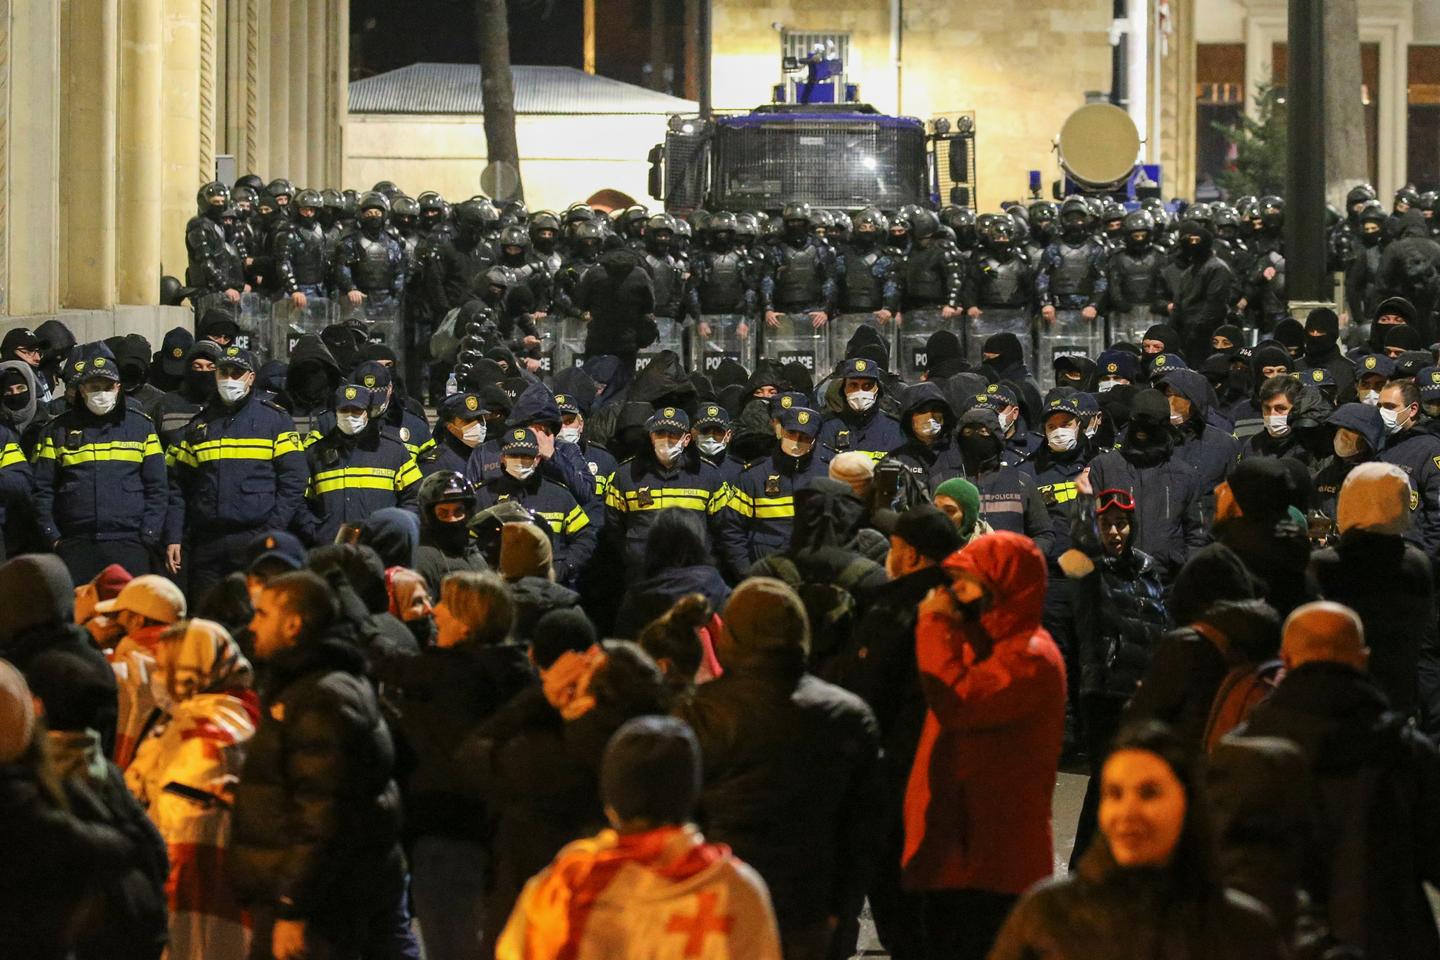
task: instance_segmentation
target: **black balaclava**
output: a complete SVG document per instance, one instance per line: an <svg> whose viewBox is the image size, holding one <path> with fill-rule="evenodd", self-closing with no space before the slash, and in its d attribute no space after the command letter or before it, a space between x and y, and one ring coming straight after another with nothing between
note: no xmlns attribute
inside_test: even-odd
<svg viewBox="0 0 1440 960"><path fill-rule="evenodd" d="M467 521L469 517L454 522L441 522L434 515L433 504L422 511L422 526L428 540L432 542L445 553L452 556L458 556L464 553L470 539Z"/></svg>
<svg viewBox="0 0 1440 960"><path fill-rule="evenodd" d="M21 372L11 369L0 372L0 401L7 410L17 414L22 413L30 402L29 391L29 383ZM9 389L18 383L25 387L25 391L10 395Z"/></svg>
<svg viewBox="0 0 1440 960"><path fill-rule="evenodd" d="M1310 312L1306 319L1305 330L1305 357L1313 361L1330 357L1338 343L1339 325L1338 318L1334 311L1327 308L1319 308Z"/></svg>
<svg viewBox="0 0 1440 960"><path fill-rule="evenodd" d="M1227 349L1214 351L1228 357L1235 357L1244 347L1244 335L1242 330L1239 326L1231 324L1223 324L1216 327L1212 334L1212 340L1216 337L1223 337L1231 342L1231 347Z"/></svg>
<svg viewBox="0 0 1440 960"><path fill-rule="evenodd" d="M1306 342L1305 330L1297 320L1287 317L1278 323L1271 335L1276 340L1285 348L1292 358L1298 358L1303 355Z"/></svg>
<svg viewBox="0 0 1440 960"><path fill-rule="evenodd" d="M1213 247L1213 236L1205 226L1193 220L1182 222L1179 231L1179 255L1183 262L1192 265L1204 264L1209 258Z"/></svg>
<svg viewBox="0 0 1440 960"><path fill-rule="evenodd" d="M1159 390L1145 389L1136 393L1133 402L1121 452L1125 459L1138 466L1153 466L1164 462L1173 452L1174 435L1170 426L1170 409L1168 400Z"/></svg>
<svg viewBox="0 0 1440 960"><path fill-rule="evenodd" d="M961 452L967 476L974 480L999 465L1003 447L1002 433L997 412L984 407L973 407L962 415L956 431L957 443ZM972 426L985 426L989 431L989 436L978 435L966 436L966 428Z"/></svg>
<svg viewBox="0 0 1440 960"><path fill-rule="evenodd" d="M1398 347L1404 351L1420 351L1425 349L1425 345L1418 330L1407 323L1395 325L1381 326L1384 330L1384 348L1391 348Z"/></svg>
<svg viewBox="0 0 1440 960"><path fill-rule="evenodd" d="M1018 337L1012 333L1005 332L991 335L984 342L982 349L982 356L986 354L997 354L994 360L984 359L983 365L988 366L1001 374L1023 363L1023 349Z"/></svg>

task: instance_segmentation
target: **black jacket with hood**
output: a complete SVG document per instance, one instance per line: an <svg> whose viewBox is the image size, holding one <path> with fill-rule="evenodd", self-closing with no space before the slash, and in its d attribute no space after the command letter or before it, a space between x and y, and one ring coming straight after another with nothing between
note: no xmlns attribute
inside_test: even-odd
<svg viewBox="0 0 1440 960"><path fill-rule="evenodd" d="M903 463L930 492L946 480L965 475L964 463L955 435L958 419L954 409L939 385L927 381L913 385L905 390L900 413L900 428L906 438L905 442L890 454L890 458ZM941 414L941 432L932 441L926 442L916 436L913 429L912 416L925 408L937 408Z"/></svg>
<svg viewBox="0 0 1440 960"><path fill-rule="evenodd" d="M1209 422L1215 398L1214 390L1202 374L1188 369L1171 369L1158 378L1157 383L1172 388L1191 404L1191 414L1189 420L1177 426L1178 438L1174 456L1195 468L1197 481L1202 493L1202 515L1207 518L1214 513L1214 488L1224 481L1230 470L1239 459L1240 444L1232 435Z"/></svg>
<svg viewBox="0 0 1440 960"><path fill-rule="evenodd" d="M326 433L334 424L333 407L335 392L342 381L341 369L334 356L317 335L305 335L300 338L291 350L284 392L276 398L291 414L303 443L313 432Z"/></svg>
<svg viewBox="0 0 1440 960"><path fill-rule="evenodd" d="M641 329L646 319L656 309L652 281L633 252L620 249L608 252L582 276L575 295L576 305L591 316L587 326L585 349L586 355L605 354L632 356L646 345Z"/></svg>

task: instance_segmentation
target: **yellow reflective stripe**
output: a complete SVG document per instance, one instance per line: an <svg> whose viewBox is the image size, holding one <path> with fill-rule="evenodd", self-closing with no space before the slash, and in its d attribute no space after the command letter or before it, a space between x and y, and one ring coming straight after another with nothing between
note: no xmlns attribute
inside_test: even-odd
<svg viewBox="0 0 1440 960"><path fill-rule="evenodd" d="M198 467L199 462L194 452L187 443L181 442L170 447L166 454L166 460L167 466L172 468L178 464L182 464L188 467L194 468Z"/></svg>
<svg viewBox="0 0 1440 960"><path fill-rule="evenodd" d="M724 509L733 494L733 488L727 483L722 483L720 487L710 496L707 506L707 512L713 515Z"/></svg>
<svg viewBox="0 0 1440 960"><path fill-rule="evenodd" d="M0 449L0 469L27 462L23 452L18 444L12 441L4 445L3 449Z"/></svg>
<svg viewBox="0 0 1440 960"><path fill-rule="evenodd" d="M396 491L402 491L423 479L422 474L413 456L402 466L395 479L395 487Z"/></svg>
<svg viewBox="0 0 1440 960"><path fill-rule="evenodd" d="M145 438L143 451L145 457L163 455L163 450L160 444L159 438L156 434L152 433Z"/></svg>
<svg viewBox="0 0 1440 960"><path fill-rule="evenodd" d="M755 517L755 509L754 500L741 489L736 488L731 491L731 496L727 503L727 508L744 517L751 518Z"/></svg>
<svg viewBox="0 0 1440 960"><path fill-rule="evenodd" d="M44 440L37 454L37 459L57 460L61 465L96 462L126 462L141 463L146 456L160 454L159 442L152 436L148 441L114 441L84 444L77 448L58 446L50 436ZM0 467L5 466L5 461L0 458Z"/></svg>
<svg viewBox="0 0 1440 960"><path fill-rule="evenodd" d="M549 525L553 533L560 534L564 532L564 514L557 511L540 511L536 510L535 514L546 521Z"/></svg>
<svg viewBox="0 0 1440 960"><path fill-rule="evenodd" d="M301 453L304 449L298 433L294 431L289 431L279 434L274 441L274 450L276 458L290 453Z"/></svg>
<svg viewBox="0 0 1440 960"><path fill-rule="evenodd" d="M574 534L591 524L588 516L578 505L574 507L564 519L562 532L566 534Z"/></svg>
<svg viewBox="0 0 1440 960"><path fill-rule="evenodd" d="M620 491L612 488L606 502L622 512L630 512L665 509L671 507L701 511L707 511L708 491L679 490L663 488L652 488L648 491L652 502L647 506L641 506L639 491Z"/></svg>
<svg viewBox="0 0 1440 960"><path fill-rule="evenodd" d="M756 498L753 502L754 517L764 519L794 518L794 503L793 496L783 496L771 498ZM732 493L732 498L738 492Z"/></svg>
<svg viewBox="0 0 1440 960"><path fill-rule="evenodd" d="M316 473L311 479L309 492L318 495L342 489L361 489L396 490L398 482L398 472L390 468L345 467Z"/></svg>
<svg viewBox="0 0 1440 960"><path fill-rule="evenodd" d="M323 438L323 434L319 430L313 429L303 438L302 444L303 448L307 449L316 442Z"/></svg>

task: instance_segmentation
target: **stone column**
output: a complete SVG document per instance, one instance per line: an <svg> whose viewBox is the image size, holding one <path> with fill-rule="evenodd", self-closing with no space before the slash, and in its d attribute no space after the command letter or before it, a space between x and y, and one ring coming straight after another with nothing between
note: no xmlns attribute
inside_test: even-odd
<svg viewBox="0 0 1440 960"><path fill-rule="evenodd" d="M330 0L307 0L308 18L307 32L309 67L307 79L309 164L305 185L318 189L339 184L330 184L327 177L328 158L331 140L327 109L328 97L329 38L327 34L327 9Z"/></svg>
<svg viewBox="0 0 1440 960"><path fill-rule="evenodd" d="M1195 0L1172 0L1170 7L1171 31L1161 65L1161 156L1164 196L1193 197L1195 186L1196 117L1195 98L1196 68L1195 23Z"/></svg>
<svg viewBox="0 0 1440 960"><path fill-rule="evenodd" d="M60 73L60 8L53 0L10 0L8 13L9 67L8 101L3 105L9 116L7 136L9 195L3 218L7 229L8 277L7 304L10 314L50 313L58 308L59 218L58 206Z"/></svg>
<svg viewBox="0 0 1440 960"><path fill-rule="evenodd" d="M162 216L161 261L164 273L182 276L188 260L184 243L184 226L196 212L195 197L198 186L212 178L213 172L202 181L197 172L202 130L200 110L201 50L200 12L202 0L165 0L162 61L163 177L161 198Z"/></svg>
<svg viewBox="0 0 1440 960"><path fill-rule="evenodd" d="M289 75L289 177L297 188L308 186L310 133L308 84L309 58L308 28L309 24L308 0L290 0Z"/></svg>
<svg viewBox="0 0 1440 960"><path fill-rule="evenodd" d="M261 42L267 47L269 59L268 84L266 99L262 101L262 115L268 112L269 130L268 170L260 174L267 182L278 177L289 176L292 172L290 160L290 6L293 0L269 0L270 13L268 35Z"/></svg>
<svg viewBox="0 0 1440 960"><path fill-rule="evenodd" d="M162 116L161 112L163 0L129 0L120 6L119 92L117 110L117 138L116 267L118 300L125 304L154 304L158 299L161 256L162 210Z"/></svg>
<svg viewBox="0 0 1440 960"><path fill-rule="evenodd" d="M326 118L328 151L326 181L337 188L344 186L346 123L348 115L349 50L350 20L348 3L334 3L330 5L329 18L330 25L327 38L327 109Z"/></svg>
<svg viewBox="0 0 1440 960"><path fill-rule="evenodd" d="M116 204L118 31L119 19L118 0L64 0L62 11L62 122L59 178L66 188L60 198L61 226L60 303L67 308L105 309L115 305L116 267Z"/></svg>
<svg viewBox="0 0 1440 960"><path fill-rule="evenodd" d="M245 127L244 139L248 152L243 172L253 172L263 177L272 164L270 153L270 126L267 113L269 107L270 45L267 41L265 29L270 20L270 0L243 0L246 8L244 26L244 60L248 78L244 94L243 114Z"/></svg>
<svg viewBox="0 0 1440 960"><path fill-rule="evenodd" d="M199 132L197 160L197 172L200 184L215 178L215 157L217 152L217 127L219 83L217 79L217 69L221 60L218 47L217 0L200 0L198 13L199 47L199 85L198 108Z"/></svg>

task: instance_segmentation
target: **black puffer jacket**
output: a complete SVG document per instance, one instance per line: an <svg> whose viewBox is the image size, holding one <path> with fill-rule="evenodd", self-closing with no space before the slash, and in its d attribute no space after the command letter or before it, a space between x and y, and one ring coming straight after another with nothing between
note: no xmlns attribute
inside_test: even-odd
<svg viewBox="0 0 1440 960"><path fill-rule="evenodd" d="M4 850L8 867L0 873L0 956L28 960L70 960L70 935L83 900L100 895L134 866L140 848L121 831L104 824L89 823L59 808L46 797L30 769L18 764L0 766L0 849Z"/></svg>
<svg viewBox="0 0 1440 960"><path fill-rule="evenodd" d="M353 644L328 637L298 644L269 660L268 682L262 693L262 722L247 750L245 766L236 794L229 863L232 885L242 901L262 907L285 904L278 915L314 921L322 930L348 926L356 917L385 905L383 898L403 880L404 863L398 844L401 823L400 794L392 778L396 752L375 691L365 674L364 657Z"/></svg>
<svg viewBox="0 0 1440 960"><path fill-rule="evenodd" d="M416 656L385 657L374 664L373 675L384 687L387 699L399 710L404 737L417 762L404 781L406 836L444 835L482 843L488 835L484 805L461 789L455 755L467 731L490 717L520 691L536 683L536 676L522 645L507 643L489 646L463 642L451 648L431 648Z"/></svg>
<svg viewBox="0 0 1440 960"><path fill-rule="evenodd" d="M693 699L676 712L693 727L700 743L705 775L699 817L708 839L727 844L766 881L782 932L834 917L857 916L879 827L878 739L875 718L859 697L812 676L756 666L729 669L725 676L699 687Z"/></svg>
<svg viewBox="0 0 1440 960"><path fill-rule="evenodd" d="M649 276L633 253L622 249L607 253L583 275L577 289L575 300L580 309L590 313L585 346L587 355L603 354L634 355L643 345L640 330L643 321L655 308L653 287Z"/></svg>
<svg viewBox="0 0 1440 960"><path fill-rule="evenodd" d="M1121 557L1096 556L1092 571L1077 580L1078 593L1074 601L1080 668L1080 695L1099 695L1122 700L1131 697L1168 625L1162 586L1154 560L1139 550L1128 550Z"/></svg>
<svg viewBox="0 0 1440 960"><path fill-rule="evenodd" d="M1286 955L1273 923L1261 905L1246 895L1220 888L1199 895L1185 892L1176 878L1161 870L1119 869L1104 842L1097 842L1085 853L1075 874L1043 883L1026 894L1009 917L990 955L990 960L1206 960L1279 960Z"/></svg>
<svg viewBox="0 0 1440 960"><path fill-rule="evenodd" d="M1097 494L1110 488L1128 491L1136 502L1139 539L1135 546L1154 558L1163 580L1170 581L1183 565L1189 552L1203 546L1207 539L1200 512L1202 495L1196 470L1175 454L1157 452L1153 457L1128 451L1103 453L1092 460L1090 482Z"/></svg>

